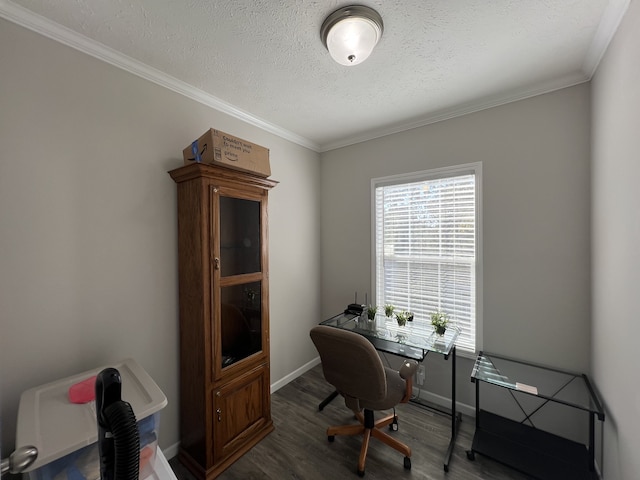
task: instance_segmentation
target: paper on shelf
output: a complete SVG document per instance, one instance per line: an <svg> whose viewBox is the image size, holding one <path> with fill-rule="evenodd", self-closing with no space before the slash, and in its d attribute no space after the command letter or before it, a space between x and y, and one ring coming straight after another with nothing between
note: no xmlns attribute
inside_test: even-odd
<svg viewBox="0 0 640 480"><path fill-rule="evenodd" d="M516 390L517 390L529 393L536 395L538 394L537 388L535 386L531 386L523 383L516 382Z"/></svg>

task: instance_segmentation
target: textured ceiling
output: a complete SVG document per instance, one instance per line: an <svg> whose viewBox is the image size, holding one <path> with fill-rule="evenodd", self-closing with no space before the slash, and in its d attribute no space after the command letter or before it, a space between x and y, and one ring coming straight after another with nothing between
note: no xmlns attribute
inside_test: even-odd
<svg viewBox="0 0 640 480"><path fill-rule="evenodd" d="M586 81L591 77L630 0L410 0L354 2L374 7L384 19L384 35L368 61L352 68L340 66L331 59L319 38L320 25L328 14L350 2L298 0L55 0L0 0L0 15L230 113L318 151L322 151Z"/></svg>

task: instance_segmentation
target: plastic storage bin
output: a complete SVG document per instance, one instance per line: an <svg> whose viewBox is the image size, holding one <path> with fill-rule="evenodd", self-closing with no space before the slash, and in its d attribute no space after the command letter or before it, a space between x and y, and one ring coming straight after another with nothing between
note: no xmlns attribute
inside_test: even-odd
<svg viewBox="0 0 640 480"><path fill-rule="evenodd" d="M69 402L68 391L71 386L99 373L105 366L25 391L21 396L18 414L16 442L17 446L34 445L38 450L38 458L26 471L31 480L92 480L100 478L100 471L97 438L98 438L95 400L81 405ZM108 365L119 370L122 380L122 399L130 403L138 423L140 434L140 479L153 478L168 478L160 472L156 472L156 466L166 464L164 457L158 461L157 449L160 420L160 410L166 406L167 398L147 373L132 358L115 365Z"/></svg>

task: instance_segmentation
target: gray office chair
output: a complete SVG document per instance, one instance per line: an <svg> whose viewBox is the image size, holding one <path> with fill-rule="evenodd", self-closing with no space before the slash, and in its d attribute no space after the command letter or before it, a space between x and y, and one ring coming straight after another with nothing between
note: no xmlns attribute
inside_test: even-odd
<svg viewBox="0 0 640 480"><path fill-rule="evenodd" d="M370 438L375 437L404 455L404 468L411 469L411 448L380 429L389 425L393 430L397 429L397 419L395 412L395 405L409 401L412 389L412 378L418 366L415 361L404 361L399 371L384 366L375 348L366 338L354 332L321 325L313 328L310 333L311 338L320 355L324 377L344 397L346 406L354 412L360 424L332 426L327 429L327 435L330 442L334 441L336 435L364 435L363 441L357 467L358 476L363 476L365 472L365 463ZM394 408L394 413L375 422L374 410L386 410Z"/></svg>

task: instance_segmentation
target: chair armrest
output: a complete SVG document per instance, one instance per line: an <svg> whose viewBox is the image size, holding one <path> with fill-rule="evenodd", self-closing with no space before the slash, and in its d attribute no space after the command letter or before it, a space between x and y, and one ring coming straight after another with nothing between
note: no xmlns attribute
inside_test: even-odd
<svg viewBox="0 0 640 480"><path fill-rule="evenodd" d="M402 366L399 371L400 376L405 380L410 379L414 375L418 368L418 363L413 360L405 360Z"/></svg>

